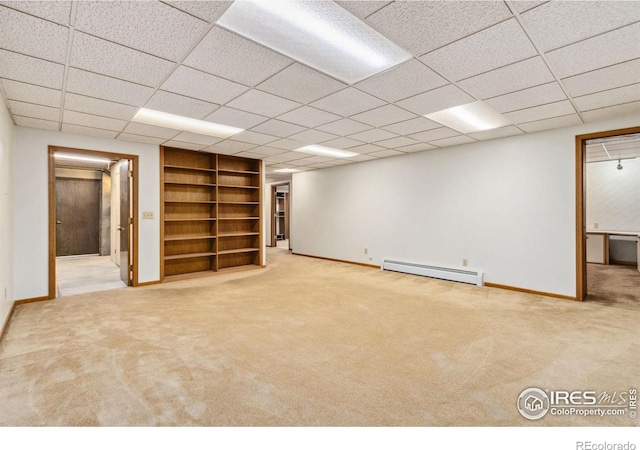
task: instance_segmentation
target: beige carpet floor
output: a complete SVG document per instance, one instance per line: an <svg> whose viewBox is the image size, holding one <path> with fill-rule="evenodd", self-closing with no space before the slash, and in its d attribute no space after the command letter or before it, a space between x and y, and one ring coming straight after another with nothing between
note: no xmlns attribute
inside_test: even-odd
<svg viewBox="0 0 640 450"><path fill-rule="evenodd" d="M21 426L383 426L637 426L639 421L624 417L547 416L536 422L522 418L516 408L517 397L526 388L620 391L639 386L638 357L640 350L640 313L636 311L454 283L292 255L281 249L268 249L268 268L145 287L75 296L17 306L0 346L0 425Z"/></svg>
<svg viewBox="0 0 640 450"><path fill-rule="evenodd" d="M67 296L115 289L127 286L120 278L120 267L111 261L109 256L78 256L76 257L66 257L56 258L56 280L57 296Z"/></svg>
<svg viewBox="0 0 640 450"><path fill-rule="evenodd" d="M604 305L621 308L631 309L640 311L640 274L636 266L616 265L588 264L587 267L587 296L586 301L591 302L596 302Z"/></svg>

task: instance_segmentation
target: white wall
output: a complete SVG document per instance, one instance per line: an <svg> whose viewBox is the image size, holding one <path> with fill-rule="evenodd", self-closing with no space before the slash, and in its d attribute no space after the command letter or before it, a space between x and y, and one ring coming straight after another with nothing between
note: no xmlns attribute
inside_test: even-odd
<svg viewBox="0 0 640 450"><path fill-rule="evenodd" d="M139 215L144 211L154 211L154 220L143 220L139 216L139 283L159 280L159 148L153 145L136 143L27 128L16 127L13 171L14 183L14 252L13 256L14 272L14 299L23 299L48 296L48 146L52 145L91 150L139 155Z"/></svg>
<svg viewBox="0 0 640 450"><path fill-rule="evenodd" d="M640 232L640 159L620 161L624 169L616 170L617 161L607 161L587 164L586 179L586 224L588 229L596 229L594 225L598 223L598 229L612 231L627 231Z"/></svg>
<svg viewBox="0 0 640 450"><path fill-rule="evenodd" d="M0 101L0 332L11 310L15 298L14 294L12 261L13 255L13 183L12 170L14 150L14 126L4 102Z"/></svg>
<svg viewBox="0 0 640 450"><path fill-rule="evenodd" d="M469 268L484 271L487 282L570 296L576 295L575 238L575 135L634 126L640 122L640 116L482 142L326 169L293 174L292 217L292 250L297 253L379 265L383 258L462 268L462 259L467 259Z"/></svg>

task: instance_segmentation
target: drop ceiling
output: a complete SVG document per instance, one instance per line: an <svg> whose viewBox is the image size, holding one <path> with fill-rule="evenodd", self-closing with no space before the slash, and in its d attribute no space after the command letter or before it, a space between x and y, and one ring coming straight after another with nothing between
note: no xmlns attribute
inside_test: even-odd
<svg viewBox="0 0 640 450"><path fill-rule="evenodd" d="M280 168L312 170L595 121L640 112L640 3L633 1L421 1L337 1L340 6L411 54L412 59L352 86L215 25L232 2L214 1L42 1L0 1L0 89L15 125L264 159L271 179L289 176L271 173ZM422 117L428 113L481 100L509 119L511 125L492 130L463 134ZM133 115L143 107L247 129L233 137L222 139L131 122ZM360 154L354 158L338 159L295 152L296 148L312 144L348 150Z"/></svg>

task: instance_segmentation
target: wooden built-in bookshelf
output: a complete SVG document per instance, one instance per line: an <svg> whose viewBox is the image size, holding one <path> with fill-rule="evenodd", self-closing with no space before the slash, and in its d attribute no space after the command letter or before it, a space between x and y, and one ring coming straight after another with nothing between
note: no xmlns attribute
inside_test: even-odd
<svg viewBox="0 0 640 450"><path fill-rule="evenodd" d="M262 251L261 200L262 196L260 160L165 147L161 147L161 272L163 280L178 279L261 266Z"/></svg>

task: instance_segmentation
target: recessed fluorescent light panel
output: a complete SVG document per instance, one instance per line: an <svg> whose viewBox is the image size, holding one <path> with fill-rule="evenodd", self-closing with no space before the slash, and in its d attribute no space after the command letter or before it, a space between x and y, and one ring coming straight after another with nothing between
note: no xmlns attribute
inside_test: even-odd
<svg viewBox="0 0 640 450"><path fill-rule="evenodd" d="M511 125L510 121L481 101L473 103L465 104L426 115L425 117L462 133L468 133L498 128L505 126Z"/></svg>
<svg viewBox="0 0 640 450"><path fill-rule="evenodd" d="M232 127L186 117L149 109L141 108L132 119L132 121L173 129L217 137L226 138L245 130L238 128Z"/></svg>
<svg viewBox="0 0 640 450"><path fill-rule="evenodd" d="M288 168L283 168L281 169L276 169L272 171L275 173L292 173L299 172L299 170L298 169Z"/></svg>
<svg viewBox="0 0 640 450"><path fill-rule="evenodd" d="M358 155L358 153L347 151L348 150L337 149L315 145L310 145L294 150L296 151L311 154L330 157L339 158L352 157Z"/></svg>
<svg viewBox="0 0 640 450"><path fill-rule="evenodd" d="M87 162L95 163L100 164L108 164L111 160L104 158L91 157L74 155L57 153L54 153L54 159L69 160Z"/></svg>
<svg viewBox="0 0 640 450"><path fill-rule="evenodd" d="M332 1L267 0L257 1L244 0L234 2L217 22L217 24L338 79L350 84L357 82L408 60L412 56Z"/></svg>

